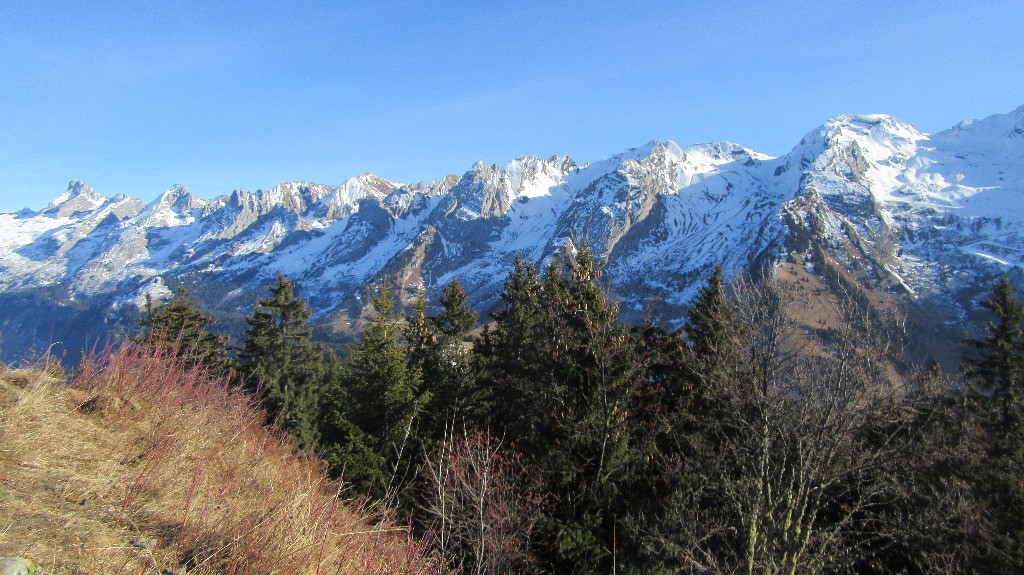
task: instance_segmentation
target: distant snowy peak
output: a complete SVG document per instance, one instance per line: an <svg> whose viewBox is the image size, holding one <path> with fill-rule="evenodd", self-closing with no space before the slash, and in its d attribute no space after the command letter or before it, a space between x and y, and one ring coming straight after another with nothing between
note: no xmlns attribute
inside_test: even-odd
<svg viewBox="0 0 1024 575"><path fill-rule="evenodd" d="M303 214L322 199L330 194L333 188L326 185L301 181L283 182L268 190L258 191L253 198L259 214L267 213L276 208L280 207L297 214Z"/></svg>
<svg viewBox="0 0 1024 575"><path fill-rule="evenodd" d="M833 139L844 131L862 136L869 136L877 138L881 141L887 141L894 138L917 140L927 136L912 125L897 118L884 114L859 114L857 115L839 115L830 119L822 126L822 130L830 135Z"/></svg>
<svg viewBox="0 0 1024 575"><path fill-rule="evenodd" d="M461 181L461 177L455 174L448 174L443 178L436 180L404 185L397 191L409 194L416 194L429 197L446 194Z"/></svg>
<svg viewBox="0 0 1024 575"><path fill-rule="evenodd" d="M950 129L932 134L922 133L909 124L885 115L838 116L807 136L792 154L801 156L803 169L814 166L813 171L819 178L834 174L860 186L883 204L893 203L922 202L934 208L965 207L964 200L980 192L1002 190L1001 195L1013 192L1016 197L1024 190L1024 132L1024 106L1010 113L997 115L980 120L962 122ZM1022 199L1017 197L1007 208L1016 207Z"/></svg>
<svg viewBox="0 0 1024 575"><path fill-rule="evenodd" d="M980 163L997 163L1003 166L1000 170L1004 175L1022 173L1015 167L1024 162L1024 105L1007 114L994 115L980 120L964 121L950 129L932 135L931 139L936 145L953 155L937 159L968 165Z"/></svg>
<svg viewBox="0 0 1024 575"><path fill-rule="evenodd" d="M367 196L371 196L382 199L392 192L403 186L403 184L390 181L369 172L367 172L349 179L340 187L349 190L357 190L361 189L363 197Z"/></svg>
<svg viewBox="0 0 1024 575"><path fill-rule="evenodd" d="M157 227L173 227L190 224L199 216L199 211L206 207L208 202L194 195L184 185L176 184L167 190L156 199L145 207L140 214L141 221L146 225Z"/></svg>
<svg viewBox="0 0 1024 575"><path fill-rule="evenodd" d="M506 164L503 171L507 178L513 201L517 197L535 197L549 194L551 189L561 184L566 174L577 167L574 161L569 156L552 156L545 160L535 156L522 156Z"/></svg>
<svg viewBox="0 0 1024 575"><path fill-rule="evenodd" d="M651 157L656 157L660 155L675 158L691 172L711 172L716 171L729 164L741 164L747 166L774 159L772 156L754 151L732 142L715 142L693 145L682 148L673 142L669 141L657 146L652 152Z"/></svg>
<svg viewBox="0 0 1024 575"><path fill-rule="evenodd" d="M166 206L178 213L185 213L197 209L202 209L206 206L207 202L191 193L189 189L183 185L179 184L175 184L161 195L156 201L155 204Z"/></svg>
<svg viewBox="0 0 1024 575"><path fill-rule="evenodd" d="M507 212L516 199L522 197L529 198L550 195L552 189L562 184L567 173L577 168L576 164L567 156L555 156L545 159L534 156L523 156L509 162L503 167L476 162L450 192L458 203L458 210L467 219L502 216Z"/></svg>
<svg viewBox="0 0 1024 575"><path fill-rule="evenodd" d="M1006 114L997 114L978 120L964 120L946 132L957 134L973 133L987 137L997 136L1004 136L1010 138L1017 138L1024 137L1024 105Z"/></svg>
<svg viewBox="0 0 1024 575"><path fill-rule="evenodd" d="M390 194L401 187L402 185L379 177L368 172L349 179L341 185L332 189L321 198L313 208L311 215L316 219L330 221L338 220L351 214L358 210L359 201L368 197L382 200Z"/></svg>
<svg viewBox="0 0 1024 575"><path fill-rule="evenodd" d="M96 210L106 202L107 198L96 192L89 186L80 180L75 179L70 182L66 191L51 202L40 214L56 218L64 218L73 216L80 213Z"/></svg>
<svg viewBox="0 0 1024 575"><path fill-rule="evenodd" d="M825 155L825 164L839 150L841 155L851 155L875 162L899 161L916 153L920 141L925 140L929 137L911 125L889 116L878 114L863 115L843 115L832 118L821 126L807 133L793 150L784 157L785 170L798 165L802 170L814 163L821 165L820 158Z"/></svg>

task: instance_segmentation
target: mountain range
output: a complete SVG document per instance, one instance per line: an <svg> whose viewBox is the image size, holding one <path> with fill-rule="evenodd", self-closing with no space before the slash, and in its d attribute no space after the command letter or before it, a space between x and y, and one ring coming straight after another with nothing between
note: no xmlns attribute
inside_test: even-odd
<svg viewBox="0 0 1024 575"><path fill-rule="evenodd" d="M1024 106L1015 110L929 134L887 115L838 116L809 132L787 155L772 157L726 141L682 147L670 141L649 143L601 161L581 164L566 156L524 156L499 166L478 162L462 175L407 185L366 173L336 185L291 181L271 188L202 200L177 184L149 203L121 195L106 197L77 179L43 210L0 214L0 345L8 359L44 349L57 339L72 353L120 331L130 331L146 297L165 299L174 285L186 284L229 331L240 331L240 320L279 272L295 282L313 309L318 332L327 339L357 332L369 298L384 280L397 285L405 299L421 285L432 296L455 277L463 284L474 307L484 313L497 307L502 284L517 254L542 264L584 244L607 262L603 275L627 320L649 315L670 328L680 326L693 295L717 264L729 274L784 268L813 278L827 273L866 295L898 302L920 320L918 329L955 335L968 326L977 303L999 273L1024 278Z"/></svg>

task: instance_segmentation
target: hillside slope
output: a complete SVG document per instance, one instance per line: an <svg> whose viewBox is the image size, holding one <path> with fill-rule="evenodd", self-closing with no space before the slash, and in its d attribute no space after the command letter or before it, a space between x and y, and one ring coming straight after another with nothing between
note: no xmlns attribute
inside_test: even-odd
<svg viewBox="0 0 1024 575"><path fill-rule="evenodd" d="M43 368L0 371L0 538L0 555L30 558L52 574L119 573L398 573L407 574L437 572L403 530L388 525L383 515L341 503L340 486L324 479L314 461L296 454L289 442L261 427L262 417L250 407L247 398L178 366L124 349L99 364L90 362L69 386L58 372Z"/></svg>

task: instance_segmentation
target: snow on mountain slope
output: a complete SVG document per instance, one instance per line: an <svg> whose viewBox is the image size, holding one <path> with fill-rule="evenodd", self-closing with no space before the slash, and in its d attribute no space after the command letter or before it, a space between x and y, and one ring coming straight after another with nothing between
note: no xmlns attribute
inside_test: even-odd
<svg viewBox="0 0 1024 575"><path fill-rule="evenodd" d="M369 287L387 279L410 291L418 284L434 290L456 277L465 285L471 302L482 310L495 306L506 273L517 255L544 262L571 245L585 244L608 261L606 274L627 313L639 314L653 295L666 322L677 325L696 289L718 263L731 273L786 259L801 261L824 258L866 287L963 306L979 284L1004 271L1024 269L1024 109L961 124L943 132L927 135L906 123L885 115L837 116L809 133L788 154L775 158L726 142L681 147L673 142L651 142L601 161L579 165L566 156L523 156L501 166L476 163L463 175L406 186L366 173L335 186L290 181L261 192L234 191L231 195L204 201L176 185L147 205L129 197L105 198L78 180L40 213L0 214L0 295L63 285L70 297L86 296L115 305L144 300L144 293L167 294L166 281L186 277L193 283L224 287L209 305L237 313L279 272L297 281L321 319L358 312Z"/></svg>
<svg viewBox="0 0 1024 575"><path fill-rule="evenodd" d="M56 218L70 217L83 212L90 212L106 203L106 198L94 191L90 186L79 180L73 180L66 191L51 202L41 213Z"/></svg>
<svg viewBox="0 0 1024 575"><path fill-rule="evenodd" d="M856 245L855 258L869 257L863 267L877 277L888 276L910 293L927 296L953 294L995 273L1024 267L1024 137L1024 106L1010 113L963 124L929 136L890 116L839 116L812 133L784 159L783 167L802 166L801 191L788 207L804 213L817 213L823 226L815 231L834 246L853 241ZM808 207L814 199L822 209ZM849 268L855 264L850 259L842 263Z"/></svg>

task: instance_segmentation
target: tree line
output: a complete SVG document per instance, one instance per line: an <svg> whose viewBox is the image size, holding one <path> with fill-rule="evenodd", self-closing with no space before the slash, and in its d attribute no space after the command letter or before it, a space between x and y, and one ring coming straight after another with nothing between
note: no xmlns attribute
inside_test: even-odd
<svg viewBox="0 0 1024 575"><path fill-rule="evenodd" d="M936 366L906 367L899 354L903 335L879 311L864 308L860 298L837 298L839 327L809 335L794 319L792 297L773 279L724 281L720 267L704 283L682 328L670 332L650 322L628 325L601 282L602 264L583 248L541 267L518 258L504 283L500 307L482 327L457 279L445 286L433 307L422 290L408 310L399 310L388 284L379 289L366 330L343 359L311 341L310 310L283 275L255 305L242 346L232 351L184 289L160 308L149 305L137 343L174 342L173 350L197 366L221 374L254 394L268 415L350 487L346 497L368 497L383 503L427 537L451 570L466 573L1007 573L1024 566L1024 461L1021 408L1024 392L1024 310L1006 276L980 304L994 316L982 338L966 340L963 374L946 375Z"/></svg>

